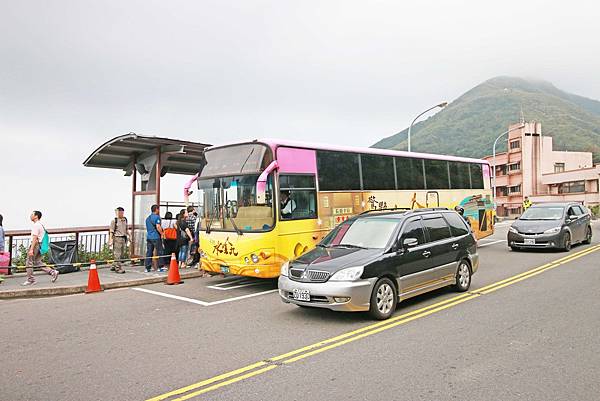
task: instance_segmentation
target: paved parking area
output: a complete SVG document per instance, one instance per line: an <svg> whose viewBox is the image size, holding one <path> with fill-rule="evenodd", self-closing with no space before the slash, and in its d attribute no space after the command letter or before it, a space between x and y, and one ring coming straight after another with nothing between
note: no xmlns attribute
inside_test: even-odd
<svg viewBox="0 0 600 401"><path fill-rule="evenodd" d="M503 241L508 226L500 227L495 235L480 242L481 265L468 293L458 294L446 288L401 303L391 320L375 323L365 314L336 313L326 310L301 308L282 303L275 291L275 282L231 277L196 278L176 287L156 284L89 295L0 301L0 337L11 339L2 354L1 398L13 400L88 400L199 399L216 400L321 399L324 393L329 400L416 399L597 400L600 360L593 350L600 348L599 331L597 285L600 281L599 246L600 230L595 226L592 246L576 246L570 253L549 251L511 252Z"/></svg>

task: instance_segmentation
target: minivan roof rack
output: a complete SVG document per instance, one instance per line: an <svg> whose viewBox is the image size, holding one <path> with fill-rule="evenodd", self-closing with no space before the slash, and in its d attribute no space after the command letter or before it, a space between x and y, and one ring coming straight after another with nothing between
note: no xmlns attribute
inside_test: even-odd
<svg viewBox="0 0 600 401"><path fill-rule="evenodd" d="M362 215L375 212L383 212L402 211L408 211L412 210L410 208L400 207L394 207L396 208L391 208L373 209L364 211L359 214L360 215Z"/></svg>
<svg viewBox="0 0 600 401"><path fill-rule="evenodd" d="M447 211L451 210L451 209L444 207L433 207L429 208L426 208L410 209L410 212L421 212L440 211Z"/></svg>

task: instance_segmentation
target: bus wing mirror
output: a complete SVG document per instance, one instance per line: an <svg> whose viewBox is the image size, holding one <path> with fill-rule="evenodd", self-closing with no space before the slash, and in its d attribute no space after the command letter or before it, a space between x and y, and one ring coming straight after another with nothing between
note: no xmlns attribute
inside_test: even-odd
<svg viewBox="0 0 600 401"><path fill-rule="evenodd" d="M266 199L266 191L268 175L279 167L277 161L273 160L269 165L260 175L257 181L256 188L256 201L257 205L265 205L267 200Z"/></svg>

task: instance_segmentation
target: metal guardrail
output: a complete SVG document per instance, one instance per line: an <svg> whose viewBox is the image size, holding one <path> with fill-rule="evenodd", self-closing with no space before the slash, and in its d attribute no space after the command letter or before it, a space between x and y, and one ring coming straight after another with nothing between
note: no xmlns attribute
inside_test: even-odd
<svg viewBox="0 0 600 401"><path fill-rule="evenodd" d="M90 227L77 227L65 228L47 229L51 242L55 241L76 240L78 247L83 246L84 251L90 253L97 253L101 251L108 242L108 236L109 226L92 226ZM12 264L12 259L17 257L20 249L23 247L28 248L31 242L31 230L12 230L5 232L10 258L9 264Z"/></svg>

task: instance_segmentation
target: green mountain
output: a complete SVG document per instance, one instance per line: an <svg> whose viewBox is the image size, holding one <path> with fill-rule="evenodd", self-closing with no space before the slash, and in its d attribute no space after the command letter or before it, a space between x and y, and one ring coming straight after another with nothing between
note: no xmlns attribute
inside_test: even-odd
<svg viewBox="0 0 600 401"><path fill-rule="evenodd" d="M497 77L484 82L465 93L438 113L427 119L414 125L411 132L412 150L418 152L439 153L479 158L491 154L493 143L497 136L508 129L509 124L519 122L522 114L526 121L542 122L542 134L554 137L554 150L587 151L594 152L594 162L600 162L600 102L562 91L548 82L510 77ZM372 147L406 150L407 128L399 133L379 141ZM506 149L506 141L496 149L501 151Z"/></svg>

